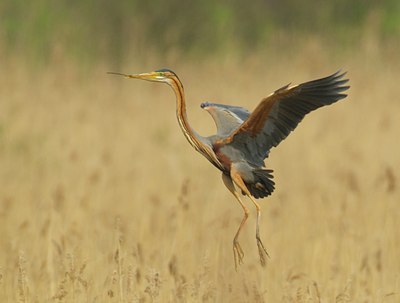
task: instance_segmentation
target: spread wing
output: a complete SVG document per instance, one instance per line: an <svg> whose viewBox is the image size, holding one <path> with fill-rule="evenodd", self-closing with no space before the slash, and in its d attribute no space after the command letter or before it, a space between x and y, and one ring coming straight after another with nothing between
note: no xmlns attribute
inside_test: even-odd
<svg viewBox="0 0 400 303"><path fill-rule="evenodd" d="M230 135L234 131L239 128L242 123L249 117L250 113L247 109L237 106L233 106L221 104L204 102L206 103L201 103L201 107L207 110L213 118L217 128L217 135L221 137L225 137Z"/></svg>
<svg viewBox="0 0 400 303"><path fill-rule="evenodd" d="M345 85L349 79L343 79L345 74L338 71L330 76L291 87L288 85L279 89L269 96L263 99L261 102L242 124L226 138L220 141L219 144L224 145L229 145L241 151L247 160L259 166L268 155L270 149L276 146L289 135L301 121L306 114L320 107L331 104L348 96L342 93L350 87Z"/></svg>

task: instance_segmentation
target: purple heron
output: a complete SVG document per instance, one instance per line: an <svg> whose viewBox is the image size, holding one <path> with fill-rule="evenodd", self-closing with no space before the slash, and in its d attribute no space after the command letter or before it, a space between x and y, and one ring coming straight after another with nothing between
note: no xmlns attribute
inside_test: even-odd
<svg viewBox="0 0 400 303"><path fill-rule="evenodd" d="M208 137L204 137L198 134L190 125L187 117L184 90L182 83L174 72L168 69L162 69L152 72L133 75L109 72L129 78L166 83L172 88L176 96L176 111L177 119L185 137L192 146L222 172L222 178L225 185L238 201L245 213L233 240L233 249L235 268L243 262L244 253L238 241L239 234L249 216L249 211L241 199L240 193L250 198L257 211L256 224L256 238L261 265L265 266L268 254L260 237L259 226L261 212L260 207L255 199L263 198L271 195L275 187L273 179L272 170L266 169L264 161L268 156L271 148L276 146L290 134L308 113L320 107L334 103L346 97L344 93L349 87L345 85L349 79L343 79L345 73L337 72L329 76L294 86L287 85L277 90L262 100L252 113L241 107L206 102L201 104L201 107L210 113L217 127L217 134Z"/></svg>

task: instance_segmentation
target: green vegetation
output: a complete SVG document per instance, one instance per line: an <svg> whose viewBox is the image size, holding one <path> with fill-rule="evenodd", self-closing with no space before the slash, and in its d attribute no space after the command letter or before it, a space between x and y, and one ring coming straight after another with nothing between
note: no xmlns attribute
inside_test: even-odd
<svg viewBox="0 0 400 303"><path fill-rule="evenodd" d="M400 40L400 3L396 0L375 1L369 0L306 1L299 6L296 0L274 1L253 0L250 4L238 0L228 1L219 1L205 0L201 1L157 0L148 1L136 0L123 0L116 2L105 0L67 1L38 0L34 1L6 0L0 4L0 21L2 48L8 53L19 53L39 61L45 61L55 55L90 62L103 59L119 62L129 56L146 54L149 49L157 54L175 52L188 56L205 56L223 54L228 51L244 55L275 44L279 49L307 37L316 37L324 42L340 48L347 47L358 47L360 39L365 31L370 31L384 42L395 43Z"/></svg>

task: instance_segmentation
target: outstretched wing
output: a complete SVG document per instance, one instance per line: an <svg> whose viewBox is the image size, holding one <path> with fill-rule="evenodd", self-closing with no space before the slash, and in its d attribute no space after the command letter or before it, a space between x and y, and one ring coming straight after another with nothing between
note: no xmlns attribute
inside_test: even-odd
<svg viewBox="0 0 400 303"><path fill-rule="evenodd" d="M226 138L219 142L220 146L228 145L241 151L247 160L259 166L268 155L270 149L276 146L287 137L290 132L293 131L306 114L320 107L331 104L348 96L342 93L350 87L345 85L349 79L343 79L345 74L338 71L330 76L291 87L288 85L279 89L263 100L241 125L241 126Z"/></svg>
<svg viewBox="0 0 400 303"><path fill-rule="evenodd" d="M249 117L250 113L247 109L237 106L233 106L221 104L205 102L201 104L201 107L209 112L212 117L213 118L217 128L217 135L221 137L225 137L229 135L234 131L239 128L242 123Z"/></svg>

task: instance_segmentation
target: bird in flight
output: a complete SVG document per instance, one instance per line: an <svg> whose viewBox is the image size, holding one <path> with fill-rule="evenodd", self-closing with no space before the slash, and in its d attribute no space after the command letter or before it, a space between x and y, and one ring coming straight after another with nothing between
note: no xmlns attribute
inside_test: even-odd
<svg viewBox="0 0 400 303"><path fill-rule="evenodd" d="M176 73L168 69L162 69L152 72L131 75L111 72L109 73L130 78L165 83L172 88L176 96L176 113L179 125L189 143L200 153L222 172L222 179L225 185L242 207L244 214L243 218L233 240L233 254L236 269L243 261L244 253L238 240L239 235L249 215L249 210L242 201L240 193L246 196L253 202L257 212L256 223L256 239L261 265L265 266L268 255L260 236L259 225L261 210L259 204L256 200L271 195L275 187L273 179L272 170L265 167L264 161L268 156L271 148L275 147L293 131L302 120L306 114L323 106L332 104L346 97L343 92L350 88L346 84L349 80L344 78L345 73L337 72L329 76L294 86L287 85L280 88L262 100L252 112L242 107L205 102L201 104L201 108L206 110L212 117L216 125L217 131L215 135L204 137L198 134L189 124L186 111L186 105L183 85Z"/></svg>

